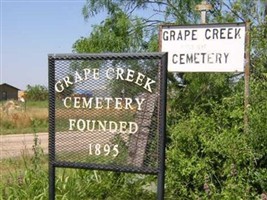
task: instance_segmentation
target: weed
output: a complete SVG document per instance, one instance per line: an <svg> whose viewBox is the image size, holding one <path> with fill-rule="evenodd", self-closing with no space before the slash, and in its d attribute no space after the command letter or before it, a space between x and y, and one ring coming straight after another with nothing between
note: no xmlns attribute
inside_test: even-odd
<svg viewBox="0 0 267 200"><path fill-rule="evenodd" d="M2 180L0 184L1 197L0 199L4 200L9 199L48 199L48 184L47 167L46 169L47 161L47 156L43 152L40 146L40 140L35 132L34 144L32 149L34 153L32 157L28 154L24 154L19 158L11 158L2 160L3 165L6 165L5 170L2 176Z"/></svg>
<svg viewBox="0 0 267 200"><path fill-rule="evenodd" d="M28 133L32 133L33 131L32 127L34 122L36 127L35 130L37 132L46 132L48 128L48 111L47 107L42 107L44 106L42 103L40 107L35 107L38 106L34 104L34 106L28 106L27 109L15 109L11 111L13 112L6 112L0 109L0 114L1 116L0 121L0 125L1 133L4 134Z"/></svg>
<svg viewBox="0 0 267 200"><path fill-rule="evenodd" d="M101 200L126 199L139 199L141 195L143 200L155 199L156 194L155 191L147 190L147 184L155 182L155 176L142 176L135 174L89 170L57 168L56 171L56 199L84 199L93 200L97 199ZM27 154L23 154L21 158L17 158L2 160L5 167L3 176L0 185L0 200L19 199L48 199L48 170L47 168L48 160L42 149L38 134L34 133L33 155ZM35 130L37 124L33 123L32 129ZM121 140L118 137L117 140Z"/></svg>

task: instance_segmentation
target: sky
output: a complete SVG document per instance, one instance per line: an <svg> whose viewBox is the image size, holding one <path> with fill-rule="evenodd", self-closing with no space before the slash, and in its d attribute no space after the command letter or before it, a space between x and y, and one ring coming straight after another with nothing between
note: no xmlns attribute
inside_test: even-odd
<svg viewBox="0 0 267 200"><path fill-rule="evenodd" d="M98 24L106 18L105 14L100 14L90 20L85 21L82 14L82 10L85 0L71 0L73 1L60 0L0 0L1 4L0 13L0 47L0 82L9 84L22 90L26 89L27 85L41 85L48 86L48 54L55 53L72 53L72 46L76 40L83 36L88 36L92 30L92 25Z"/></svg>

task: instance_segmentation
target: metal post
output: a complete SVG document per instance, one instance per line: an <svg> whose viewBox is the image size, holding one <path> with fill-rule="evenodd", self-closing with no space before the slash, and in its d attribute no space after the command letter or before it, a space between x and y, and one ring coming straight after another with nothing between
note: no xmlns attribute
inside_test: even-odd
<svg viewBox="0 0 267 200"><path fill-rule="evenodd" d="M158 176L158 180L157 195L158 195L157 199L160 200L164 200L164 196L165 174L165 160L166 154L165 150L166 146L166 104L167 82L167 70L168 54L166 53L163 58L162 61L162 67L163 65L161 77L162 77L161 91L162 96L160 100L161 105L161 111L160 109L161 115L160 126L161 128L160 133L160 137L159 141L160 145L159 153L160 159Z"/></svg>
<svg viewBox="0 0 267 200"><path fill-rule="evenodd" d="M55 168L50 162L49 167L49 200L55 200Z"/></svg>
<svg viewBox="0 0 267 200"><path fill-rule="evenodd" d="M202 24L206 24L206 20L207 12L208 11L212 10L212 6L209 4L208 4L206 0L203 0L201 3L201 4L196 5L195 10L200 11L201 13L201 22Z"/></svg>
<svg viewBox="0 0 267 200"><path fill-rule="evenodd" d="M246 23L246 31L245 48L245 71L244 80L245 84L244 97L244 132L247 133L248 131L248 123L249 121L248 116L249 98L249 87L250 69L250 23L248 20Z"/></svg>
<svg viewBox="0 0 267 200"><path fill-rule="evenodd" d="M201 22L202 24L206 24L206 10L202 10L201 13Z"/></svg>
<svg viewBox="0 0 267 200"><path fill-rule="evenodd" d="M49 200L55 200L55 168L54 164L55 158L55 61L53 57L49 56L48 62L49 62L49 108Z"/></svg>

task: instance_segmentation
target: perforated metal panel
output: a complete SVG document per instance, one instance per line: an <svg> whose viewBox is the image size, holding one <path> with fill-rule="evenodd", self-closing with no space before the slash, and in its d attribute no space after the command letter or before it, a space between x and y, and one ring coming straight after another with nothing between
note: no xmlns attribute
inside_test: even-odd
<svg viewBox="0 0 267 200"><path fill-rule="evenodd" d="M49 146L50 162L54 166L94 169L98 169L118 171L148 173L155 174L159 172L161 156L161 152L165 145L160 141L164 140L165 107L166 55L162 53L152 53L150 54L76 54L49 55L49 121L50 125L49 130Z"/></svg>

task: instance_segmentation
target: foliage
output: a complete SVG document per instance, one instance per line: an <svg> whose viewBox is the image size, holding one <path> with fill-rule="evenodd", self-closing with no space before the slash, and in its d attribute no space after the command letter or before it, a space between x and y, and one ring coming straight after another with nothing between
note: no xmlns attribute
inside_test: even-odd
<svg viewBox="0 0 267 200"><path fill-rule="evenodd" d="M260 194L264 195L267 189L266 181L266 148L262 148L267 145L266 138L266 116L267 112L266 95L266 81L260 82L252 76L251 85L251 101L249 119L250 117L250 129L249 133L244 133L243 116L243 99L242 82L235 86L230 97L223 97L221 103L215 101L209 100L209 104L212 110L207 113L202 111L199 106L191 108L189 114L180 116L179 123L170 126L169 133L170 143L168 147L167 160L167 193L170 197L179 196L183 199L197 199L201 198L208 199L255 199L260 197Z"/></svg>
<svg viewBox="0 0 267 200"><path fill-rule="evenodd" d="M48 161L42 150L40 146L40 140L38 139L38 135L35 134L34 140L33 151L33 156L28 154L24 154L21 158L11 158L6 160L2 160L3 166L2 170L3 174L1 174L0 190L1 198L2 200L9 199L48 199L48 183L47 168L43 165Z"/></svg>
<svg viewBox="0 0 267 200"><path fill-rule="evenodd" d="M209 0L214 9L208 15L208 23L214 23L241 22L250 21L251 50L250 101L248 108L248 116L249 120L248 131L244 131L244 104L244 74L218 73L184 73L168 74L168 102L167 135L168 139L166 161L167 168L166 175L166 199L267 199L267 131L267 44L266 35L267 31L266 8L264 1L234 0L223 1L215 0ZM85 20L105 10L109 15L100 25L96 25L89 36L78 39L73 46L73 51L79 53L157 51L158 47L157 27L161 23L191 24L199 22L198 18L200 14L194 10L195 5L201 2L201 0L191 1L187 0L147 1L137 0L133 1L113 0L87 0L83 9ZM155 190L150 190L155 182L154 177L119 173L77 170L64 170L58 172L57 181L57 194L60 199L110 199L155 199ZM145 12L153 7L153 12L150 17L136 16L137 10ZM35 190L42 195L42 190ZM159 19L154 16L164 16Z"/></svg>
<svg viewBox="0 0 267 200"><path fill-rule="evenodd" d="M82 199L105 199L109 200L116 199L128 199L133 200L142 197L143 200L155 199L155 191L150 191L145 187L149 187L147 179L153 180L152 177L147 177L140 175L126 174L113 172L109 172L85 170L72 170L64 169L60 174L57 179L57 197L61 199L75 199L78 197Z"/></svg>
<svg viewBox="0 0 267 200"><path fill-rule="evenodd" d="M47 109L48 107L48 101L27 101L26 104L26 109L25 107L26 111L28 107L30 109L37 108L43 108Z"/></svg>
<svg viewBox="0 0 267 200"><path fill-rule="evenodd" d="M147 28L152 25L156 25L162 22L169 21L175 21L176 23L183 24L196 22L198 14L194 13L194 9L197 3L200 3L200 0L191 0L165 1L160 0L150 1L136 0L132 1L114 0L108 0L110 1L102 0L86 0L86 3L83 8L83 13L85 20L96 15L104 10L107 10L108 14L112 15L119 9L121 10L129 16L136 11L140 10L144 11L152 7L154 13L148 17L143 19L143 26ZM160 19L155 21L152 19L154 14L164 15L164 20Z"/></svg>
<svg viewBox="0 0 267 200"><path fill-rule="evenodd" d="M248 145L246 139L247 136L243 134L243 120L242 116L243 112L240 105L242 102L242 96L239 94L230 98L224 98L221 105L213 101L209 101L212 111L208 114L203 112L199 112L198 108L191 109L190 114L186 116L181 117L178 124L172 126L169 131L171 141L168 149L167 166L169 166L167 173L167 193L173 197L176 195L181 197L181 199L185 198L194 199L200 198L221 199L235 199L244 197L249 194L254 195L252 191L248 190L248 183L247 185L248 176L247 171L252 161L252 150ZM248 193L243 192L248 191Z"/></svg>
<svg viewBox="0 0 267 200"><path fill-rule="evenodd" d="M82 53L87 52L87 53L112 52L121 52L134 51L138 50L141 45L144 32L140 28L140 21L137 19L132 21L125 13L118 9L111 17L104 20L102 25L99 26L95 26L92 32L88 38L83 37L76 41L73 46L74 51L78 53Z"/></svg>
<svg viewBox="0 0 267 200"><path fill-rule="evenodd" d="M19 107L13 110L5 111L0 110L0 116L1 114L0 123L1 134L11 134L32 133L33 131L33 127L36 126L36 131L39 132L46 132L48 129L48 102L46 101L27 101L23 103L20 102L16 102L16 107Z"/></svg>
<svg viewBox="0 0 267 200"><path fill-rule="evenodd" d="M244 111L243 101L244 87L243 74L223 73L219 74L213 73L168 73L168 137L166 191L167 199L255 199L266 196L267 187L266 182L266 162L267 154L266 149L266 118L267 114L266 95L266 81L267 59L266 44L267 22L264 1L234 0L223 1L211 0L213 9L208 15L208 23L250 22L251 50L251 66L249 118L249 131L245 133L243 121ZM108 12L108 19L113 19L120 10L128 20L138 19L141 23L129 25L128 30L132 30L138 27L144 34L139 36L141 51L158 51L158 45L157 26L161 23L187 24L199 22L199 13L194 10L195 5L202 1L124 1L119 0L101 1L87 0L83 9L84 19L89 19L104 10ZM102 45L103 49L97 52L109 51L118 52L132 51L128 43L121 44L117 43L116 48L107 48ZM134 17L135 11L140 10L145 11L152 7L154 12L150 17ZM107 27L113 33L113 37L120 39L120 35L104 22L98 28L103 30ZM152 16L163 15L165 20L158 20ZM125 31L127 37L133 37L132 31ZM116 28L125 27L117 23L118 19L111 24L116 24ZM103 37L94 38L92 34L89 38L101 41ZM106 35L104 30L100 35Z"/></svg>
<svg viewBox="0 0 267 200"><path fill-rule="evenodd" d="M75 199L79 198L84 199L93 199L91 200L100 199L127 199L132 200L137 199L141 196L145 200L155 199L156 194L153 185L155 181L155 176L148 176L132 174L127 174L112 172L108 172L88 170L66 169L58 168L56 171L56 199ZM43 153L42 149L40 149L38 135L35 135L33 150L33 156L25 155L21 159L17 158L2 161L3 163L5 173L2 174L2 178L0 184L0 196L2 200L11 199L48 199L48 180L47 157Z"/></svg>
<svg viewBox="0 0 267 200"><path fill-rule="evenodd" d="M27 88L25 92L26 92L26 100L39 101L43 101L48 100L48 90L45 86L39 85L35 85L33 86L27 85Z"/></svg>

